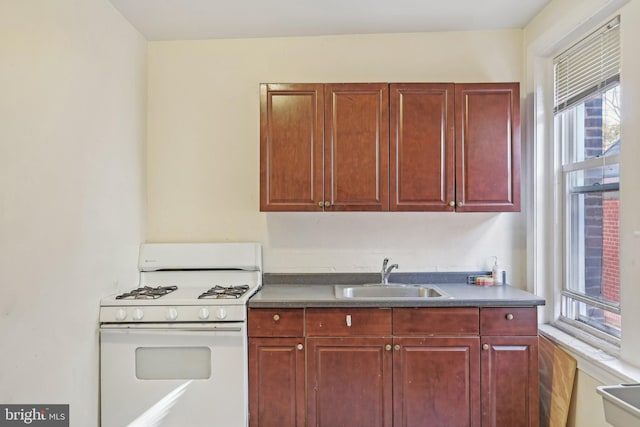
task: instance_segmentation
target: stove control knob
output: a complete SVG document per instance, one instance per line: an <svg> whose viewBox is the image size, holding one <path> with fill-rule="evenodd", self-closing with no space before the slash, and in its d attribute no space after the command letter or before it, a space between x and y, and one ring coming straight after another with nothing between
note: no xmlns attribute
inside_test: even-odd
<svg viewBox="0 0 640 427"><path fill-rule="evenodd" d="M227 316L227 312L224 308L220 308L216 310L215 317L219 320L224 320Z"/></svg>
<svg viewBox="0 0 640 427"><path fill-rule="evenodd" d="M138 321L143 319L142 318L144 317L144 313L142 309L138 308L136 308L133 313L133 319Z"/></svg>
<svg viewBox="0 0 640 427"><path fill-rule="evenodd" d="M121 321L126 319L127 315L127 311L123 308L119 308L116 312L115 316L116 320Z"/></svg>
<svg viewBox="0 0 640 427"><path fill-rule="evenodd" d="M166 312L165 316L167 320L173 321L177 319L178 315L176 308L170 307Z"/></svg>
<svg viewBox="0 0 640 427"><path fill-rule="evenodd" d="M209 310L210 309L202 307L204 308L200 308L199 313L198 311L198 316L201 320L205 320L209 318L210 314Z"/></svg>

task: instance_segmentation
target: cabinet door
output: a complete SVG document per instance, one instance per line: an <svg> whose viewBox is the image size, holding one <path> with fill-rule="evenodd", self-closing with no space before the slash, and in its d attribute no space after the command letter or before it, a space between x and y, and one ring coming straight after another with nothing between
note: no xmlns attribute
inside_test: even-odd
<svg viewBox="0 0 640 427"><path fill-rule="evenodd" d="M538 336L523 337L507 336L482 337L481 365L482 427L537 427L539 423L538 402L539 397L538 384Z"/></svg>
<svg viewBox="0 0 640 427"><path fill-rule="evenodd" d="M249 399L250 427L305 427L305 390L304 365L305 361L304 342L303 338L249 338Z"/></svg>
<svg viewBox="0 0 640 427"><path fill-rule="evenodd" d="M339 426L360 427L392 427L392 355L391 338L350 338L308 338L307 369L308 380L307 425L317 427L335 427Z"/></svg>
<svg viewBox="0 0 640 427"><path fill-rule="evenodd" d="M478 337L435 338L402 338L394 338L394 427L421 427L427 425L435 427L472 427L480 425L480 346Z"/></svg>
<svg viewBox="0 0 640 427"><path fill-rule="evenodd" d="M323 132L324 108L322 84L262 84L260 102L261 146L260 150L261 178L260 205L261 211L322 211L320 203L323 199Z"/></svg>
<svg viewBox="0 0 640 427"><path fill-rule="evenodd" d="M407 84L390 84L390 211L453 211L455 170L454 165L454 84L405 83Z"/></svg>
<svg viewBox="0 0 640 427"><path fill-rule="evenodd" d="M477 84L455 84L456 148L456 191L457 211L520 211L520 123L519 110L520 100L518 83L481 83Z"/></svg>
<svg viewBox="0 0 640 427"><path fill-rule="evenodd" d="M325 188L325 210L342 211L386 211L389 207L389 168L388 103L388 84L365 83L359 84L345 84L325 84Z"/></svg>

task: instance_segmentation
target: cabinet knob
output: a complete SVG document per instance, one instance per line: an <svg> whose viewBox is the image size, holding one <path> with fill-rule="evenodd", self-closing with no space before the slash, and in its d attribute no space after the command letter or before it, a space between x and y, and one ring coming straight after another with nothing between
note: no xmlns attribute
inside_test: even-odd
<svg viewBox="0 0 640 427"><path fill-rule="evenodd" d="M485 350L489 350L490 347L489 344L485 344L487 343L483 344L482 349Z"/></svg>
<svg viewBox="0 0 640 427"><path fill-rule="evenodd" d="M386 344L388 345L385 345L385 350L390 351L392 347L390 344Z"/></svg>
<svg viewBox="0 0 640 427"><path fill-rule="evenodd" d="M447 204L451 207L455 207L455 202L453 201L451 201Z"/></svg>
<svg viewBox="0 0 640 427"><path fill-rule="evenodd" d="M463 206L463 202L459 201L457 204L458 207L462 207Z"/></svg>
<svg viewBox="0 0 640 427"><path fill-rule="evenodd" d="M318 205L321 209L322 208L324 207L324 201L320 201L319 203L318 201Z"/></svg>
<svg viewBox="0 0 640 427"><path fill-rule="evenodd" d="M274 321L278 322L280 319L280 315L278 314L274 314L273 319Z"/></svg>
<svg viewBox="0 0 640 427"><path fill-rule="evenodd" d="M352 325L352 319L351 315L346 315L346 320L345 318L346 324L347 327L351 327Z"/></svg>
<svg viewBox="0 0 640 427"><path fill-rule="evenodd" d="M324 207L327 208L331 207L331 202L327 201L324 202Z"/></svg>
<svg viewBox="0 0 640 427"><path fill-rule="evenodd" d="M505 316L506 318L506 320L512 320L514 319L514 315L510 313L509 313Z"/></svg>
<svg viewBox="0 0 640 427"><path fill-rule="evenodd" d="M304 348L303 345L304 344L298 343L300 344L296 344L298 345L296 346L298 350L302 350Z"/></svg>
<svg viewBox="0 0 640 427"><path fill-rule="evenodd" d="M400 345L396 344L394 347L395 352L396 351L400 350Z"/></svg>

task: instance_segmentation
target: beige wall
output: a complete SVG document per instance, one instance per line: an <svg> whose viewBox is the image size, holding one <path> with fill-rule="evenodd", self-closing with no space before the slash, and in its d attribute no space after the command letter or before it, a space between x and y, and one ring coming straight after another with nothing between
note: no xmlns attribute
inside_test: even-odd
<svg viewBox="0 0 640 427"><path fill-rule="evenodd" d="M572 396L568 419L567 422L567 427L602 427L610 425L605 420L602 399L600 395L595 392L596 387L603 385L592 377L580 370L578 370L574 383L574 390Z"/></svg>
<svg viewBox="0 0 640 427"><path fill-rule="evenodd" d="M96 426L98 422L98 349L97 328L99 299L113 291L118 284L129 286L136 281L137 247L144 235L144 158L146 82L146 42L113 8L107 0L2 0L0 6L0 205L0 402L4 404L70 404L72 426Z"/></svg>
<svg viewBox="0 0 640 427"><path fill-rule="evenodd" d="M206 41L150 42L149 53L148 171L148 240L153 241L257 240L264 244L265 271L378 271L383 256L390 256L405 271L490 268L490 255L498 255L511 281L522 286L524 258L524 219L522 214L384 213L259 213L259 83L264 82L289 82L416 81L437 82L520 81L523 75L522 34L520 30L504 31L374 35Z"/></svg>

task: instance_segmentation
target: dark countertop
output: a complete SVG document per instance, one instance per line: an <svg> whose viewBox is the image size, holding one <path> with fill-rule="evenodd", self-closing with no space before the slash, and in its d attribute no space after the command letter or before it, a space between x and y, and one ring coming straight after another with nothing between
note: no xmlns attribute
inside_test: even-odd
<svg viewBox="0 0 640 427"><path fill-rule="evenodd" d="M370 273L315 274L303 275L264 274L264 287L249 300L248 307L253 308L294 308L317 307L484 307L504 307L545 305L545 299L510 285L498 285L485 287L466 284L466 276L482 274L487 272L462 272L460 273L403 273L390 276L390 283L421 284L431 284L448 294L450 298L429 298L411 299L399 298L377 299L352 299L336 298L333 284L358 284L376 282L380 274Z"/></svg>

